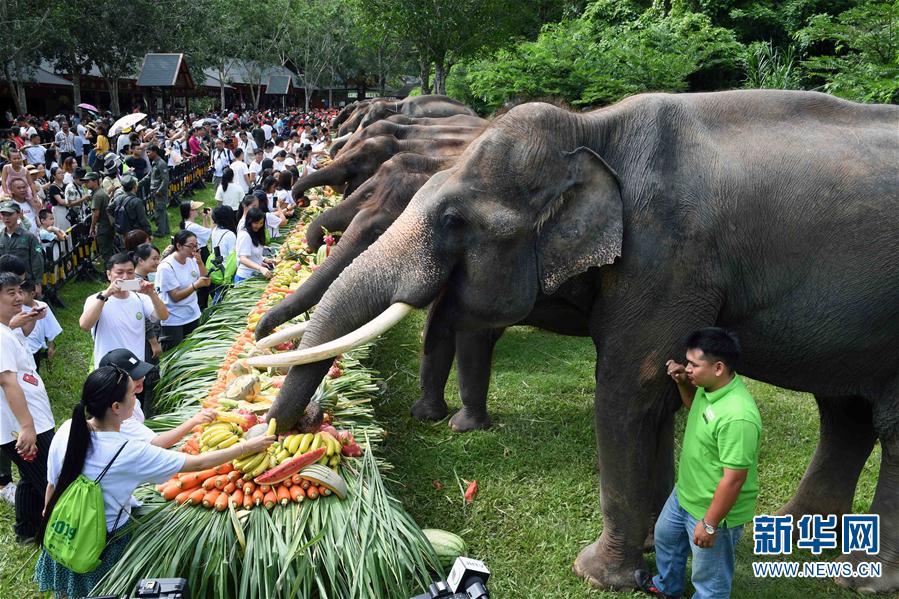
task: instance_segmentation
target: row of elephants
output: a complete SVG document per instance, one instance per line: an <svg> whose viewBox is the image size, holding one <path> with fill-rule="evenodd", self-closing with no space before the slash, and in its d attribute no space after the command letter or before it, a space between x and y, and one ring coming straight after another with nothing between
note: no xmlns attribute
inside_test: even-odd
<svg viewBox="0 0 899 599"><path fill-rule="evenodd" d="M674 473L674 415L681 402L662 365L670 358L682 359L677 340L695 328L716 325L735 331L743 345L742 374L773 384L814 394L820 413L820 440L809 467L783 513L850 514L858 475L877 442L883 448L879 479L870 512L881 515L880 555L842 558L882 562L882 577L837 580L853 588L883 592L899 591L899 251L899 106L856 104L818 93L759 90L677 95L643 94L591 112L577 113L544 103L525 103L487 121L443 95L360 102L338 114L333 163L294 186L294 197L323 184L345 188L344 200L311 223L307 242L316 249L327 231L343 231L330 256L297 292L267 313L256 328L263 348L286 337L303 335L297 351L253 357L256 365L290 366L288 377L270 413L283 429L296 425L334 356L383 332L414 308L429 308L420 373L422 394L411 410L417 418L439 419L448 415L443 390L455 358L463 407L449 422L457 432L489 426L487 398L493 347L506 327L523 323L567 335L590 336L596 347L596 424L604 532L575 559L574 571L599 587L631 588L654 520L672 486ZM310 322L271 334L275 327L316 306Z"/></svg>

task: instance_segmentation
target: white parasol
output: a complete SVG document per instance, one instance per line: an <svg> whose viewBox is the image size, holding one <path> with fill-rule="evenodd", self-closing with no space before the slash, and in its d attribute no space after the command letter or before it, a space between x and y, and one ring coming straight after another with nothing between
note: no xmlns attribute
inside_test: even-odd
<svg viewBox="0 0 899 599"><path fill-rule="evenodd" d="M123 129L133 127L139 122L146 118L148 116L143 113L133 113L124 116L117 120L111 127L108 132L109 136L114 136L120 134Z"/></svg>

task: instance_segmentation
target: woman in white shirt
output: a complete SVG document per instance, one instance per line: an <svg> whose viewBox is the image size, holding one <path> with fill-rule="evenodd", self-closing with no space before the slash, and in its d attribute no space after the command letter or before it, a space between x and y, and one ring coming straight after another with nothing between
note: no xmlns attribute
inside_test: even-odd
<svg viewBox="0 0 899 599"><path fill-rule="evenodd" d="M275 440L275 436L264 436L240 442L228 448L194 455L164 449L122 434L122 423L133 415L135 404L135 384L126 371L116 366L104 366L89 374L83 386L81 400L74 408L71 420L64 422L49 448L45 516L39 538L43 541L47 527L59 498L80 475L99 481L103 498L108 543L100 556L100 565L90 573L78 574L55 562L44 549L40 554L35 573L41 592L54 591L58 596L75 597L89 596L92 588L120 559L130 539L130 534L112 535L129 521L134 489L144 483L163 483L179 472L197 471L218 466L246 454L265 450Z"/></svg>
<svg viewBox="0 0 899 599"><path fill-rule="evenodd" d="M219 205L224 205L237 210L244 195L242 187L234 182L234 172L229 166L223 170L221 182L215 193L215 198Z"/></svg>
<svg viewBox="0 0 899 599"><path fill-rule="evenodd" d="M265 216L266 233L270 238L279 236L279 228L287 222L287 218L282 210L278 209L272 212L267 210L268 204L267 194L261 190L256 190L253 194L245 197L241 204L243 213L240 218L237 227L238 232L244 228L244 215L252 208L258 208ZM269 176L266 180L270 179L275 180Z"/></svg>
<svg viewBox="0 0 899 599"><path fill-rule="evenodd" d="M223 270L232 252L236 249L236 213L230 208L226 206L218 206L212 210L213 227L210 239L210 254L216 258L220 258ZM233 280L223 276L221 284L214 283L209 287L213 305L219 302ZM233 273L228 273L233 279Z"/></svg>
<svg viewBox="0 0 899 599"><path fill-rule="evenodd" d="M238 266L234 280L236 284L258 274L268 279L272 277L272 270L265 262L264 256L265 238L265 215L259 208L253 207L248 210L243 223L238 232L236 246Z"/></svg>
<svg viewBox="0 0 899 599"><path fill-rule="evenodd" d="M201 312L196 291L209 286L210 281L204 264L200 257L199 245L195 234L187 230L181 230L174 237L172 242L173 250L159 265L154 283L159 294L169 311L169 317L162 322L162 336L160 340L164 352L177 345L198 326Z"/></svg>

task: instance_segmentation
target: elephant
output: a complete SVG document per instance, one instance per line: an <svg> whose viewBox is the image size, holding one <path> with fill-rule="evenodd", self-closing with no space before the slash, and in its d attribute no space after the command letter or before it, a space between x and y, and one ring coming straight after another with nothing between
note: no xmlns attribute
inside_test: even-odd
<svg viewBox="0 0 899 599"><path fill-rule="evenodd" d="M880 554L840 556L842 561L879 561L881 578L839 578L838 584L885 593L899 589L899 356L894 348L899 332L899 275L894 252L899 243L897 178L899 106L857 104L815 92L746 90L693 94L641 94L588 113L575 113L544 103L521 104L493 121L448 170L434 174L385 233L345 269L320 300L297 350L249 359L254 366L291 366L284 384L269 413L284 431L296 424L335 356L386 331L414 309L432 305L433 330L475 331L509 326L530 315L540 294L550 296L575 277L586 277L590 294L588 329L596 350L595 418L603 529L599 538L578 553L574 573L603 588L633 589L635 569L646 567L640 550L653 513L661 507L652 482L669 474L673 457L673 417L681 402L662 365L679 354L682 335L708 325L732 330L743 343L740 374L775 385L814 394L820 413L820 443L793 497L781 511L790 515L850 513L858 476L876 441L881 441L882 461L870 512L880 516ZM435 343L426 336L425 353Z"/></svg>
<svg viewBox="0 0 899 599"><path fill-rule="evenodd" d="M336 116L331 119L330 127L332 130L336 130L358 109L362 106L366 106L370 101L364 100L362 101L355 101L348 104L342 108Z"/></svg>
<svg viewBox="0 0 899 599"><path fill-rule="evenodd" d="M320 170L298 179L290 191L296 202L307 190L324 185L337 185L346 184L344 194L349 195L376 172L379 167L391 157L403 152L409 152L437 157L454 156L460 154L472 139L471 135L461 134L444 138L399 140L386 136L370 139L359 145L353 151L342 153L332 162Z"/></svg>
<svg viewBox="0 0 899 599"><path fill-rule="evenodd" d="M369 100L359 101L357 105L350 111L346 113L345 121L337 127L337 132L338 136L343 136L351 134L356 130L362 119L370 108L372 103L376 101L382 102L387 100L377 99L379 100Z"/></svg>
<svg viewBox="0 0 899 599"><path fill-rule="evenodd" d="M418 118L401 115L393 115L353 134L335 140L328 153L334 158L340 150L352 147L356 144L373 137L385 135L390 135L398 139L406 139L426 136L428 133L420 133L428 127L443 127L476 128L483 130L487 124L487 120L466 115L432 118L428 117Z"/></svg>
<svg viewBox="0 0 899 599"><path fill-rule="evenodd" d="M373 102L359 123L358 127L364 129L375 122L396 114L401 114L412 117L446 117L461 114L472 116L477 116L473 110L461 102L444 95L424 95L408 97L399 101L385 101Z"/></svg>

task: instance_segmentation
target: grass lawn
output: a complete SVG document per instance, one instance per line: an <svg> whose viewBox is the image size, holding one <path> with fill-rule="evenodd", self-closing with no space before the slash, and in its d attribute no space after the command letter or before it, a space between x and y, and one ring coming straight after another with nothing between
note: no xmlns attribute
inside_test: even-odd
<svg viewBox="0 0 899 599"><path fill-rule="evenodd" d="M602 527L595 462L596 445L593 418L593 348L589 340L562 337L527 328L510 329L497 346L489 403L494 425L490 430L453 435L445 422L423 424L409 417L409 407L419 397L418 372L423 313L407 319L382 338L373 354L375 367L387 381L387 391L378 401L376 415L390 433L384 444L387 459L394 463L394 490L421 527L444 528L461 534L469 544L471 556L484 560L493 573L489 586L493 597L520 598L634 597L638 594L595 591L571 573L571 565L579 550L598 536ZM792 495L816 445L818 425L817 411L812 397L753 382L749 385L758 402L765 428L761 451L759 513L772 513ZM58 423L64 421L79 398L81 383L89 369L91 337L78 329L77 321L85 297L99 289L96 284L68 283L61 293L67 308L56 312L64 331L57 344L58 354L51 367L42 369ZM749 565L753 558L749 530L740 542L733 598L799 599L856 596L827 581L754 579ZM36 550L17 547L12 532L13 511L5 504L0 505L0 598L38 596L31 579ZM873 495L879 464L879 447L866 464L856 493L855 512L866 512ZM463 502L460 479L478 479L480 491L472 505ZM458 392L453 374L446 394L452 410L459 409ZM209 188L195 197L211 204L212 194ZM678 418L678 440L683 433L684 413ZM808 552L798 552L792 559L810 559ZM171 209L173 230L177 230L177 217Z"/></svg>

